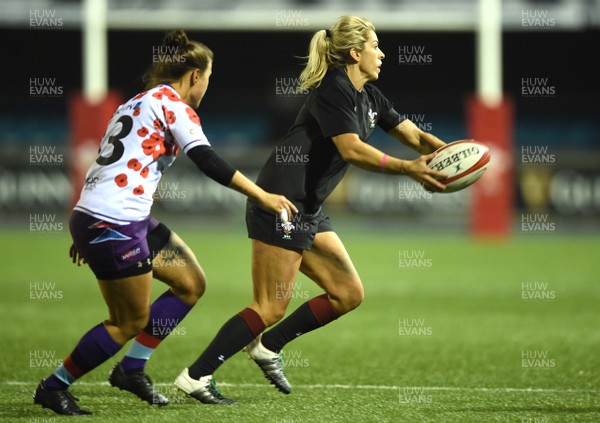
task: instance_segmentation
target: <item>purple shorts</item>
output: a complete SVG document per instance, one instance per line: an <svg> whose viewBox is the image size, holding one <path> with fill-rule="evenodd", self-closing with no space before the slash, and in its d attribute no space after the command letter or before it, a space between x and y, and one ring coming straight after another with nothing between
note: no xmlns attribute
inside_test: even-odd
<svg viewBox="0 0 600 423"><path fill-rule="evenodd" d="M70 230L73 242L80 256L84 258L98 279L116 279L148 273L152 270L152 259L168 241L170 234L169 229L151 216L141 221L131 223L127 225L120 225L106 222L79 211L73 211L70 220Z"/></svg>

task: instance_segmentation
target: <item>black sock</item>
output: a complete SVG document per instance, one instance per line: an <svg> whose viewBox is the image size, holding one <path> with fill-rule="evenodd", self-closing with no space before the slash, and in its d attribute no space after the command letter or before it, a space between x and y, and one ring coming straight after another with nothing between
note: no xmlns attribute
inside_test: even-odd
<svg viewBox="0 0 600 423"><path fill-rule="evenodd" d="M310 306L309 302L305 302L290 315L274 327L274 328L263 334L261 341L264 347L273 352L279 353L284 345L303 334L311 331L323 326L316 318Z"/></svg>
<svg viewBox="0 0 600 423"><path fill-rule="evenodd" d="M204 376L213 374L221 364L248 344L265 328L264 324L258 315L252 310L247 308L227 321L222 327L213 340L200 356L189 368L189 374L191 378L198 379Z"/></svg>

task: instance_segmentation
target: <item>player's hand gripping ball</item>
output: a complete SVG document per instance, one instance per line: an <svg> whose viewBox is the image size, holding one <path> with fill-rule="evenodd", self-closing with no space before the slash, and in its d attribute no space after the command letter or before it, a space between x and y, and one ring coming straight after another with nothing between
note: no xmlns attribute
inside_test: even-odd
<svg viewBox="0 0 600 423"><path fill-rule="evenodd" d="M446 185L446 189L441 193L449 193L461 190L471 185L481 177L489 165L490 159L490 153L489 148L482 144L473 140L460 140L448 144L436 150L436 155L428 164L431 168L439 171L447 175L447 178L439 181Z"/></svg>

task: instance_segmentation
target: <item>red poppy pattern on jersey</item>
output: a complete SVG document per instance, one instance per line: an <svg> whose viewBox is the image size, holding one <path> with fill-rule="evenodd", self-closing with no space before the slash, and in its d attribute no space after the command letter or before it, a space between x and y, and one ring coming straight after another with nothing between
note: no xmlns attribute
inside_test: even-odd
<svg viewBox="0 0 600 423"><path fill-rule="evenodd" d="M191 121L199 125L200 125L200 119L196 112L190 107L188 107L185 109Z"/></svg>
<svg viewBox="0 0 600 423"><path fill-rule="evenodd" d="M117 185L118 186L122 188L126 186L127 186L128 182L127 179L128 179L126 174L122 173L115 177L115 182Z"/></svg>
<svg viewBox="0 0 600 423"><path fill-rule="evenodd" d="M140 93L131 99L133 100L131 101L136 100L140 99L146 95L148 91L145 91Z"/></svg>
<svg viewBox="0 0 600 423"><path fill-rule="evenodd" d="M175 123L176 119L175 113L174 112L169 110L164 106L162 106L162 109L164 113L166 122L169 125L171 125Z"/></svg>
<svg viewBox="0 0 600 423"><path fill-rule="evenodd" d="M162 87L160 90L168 99L174 102L182 101L180 97L168 87Z"/></svg>
<svg viewBox="0 0 600 423"><path fill-rule="evenodd" d="M155 132L150 135L151 136L142 142L142 147L145 155L152 155L153 159L156 160L162 155L165 154L166 151L164 143L164 138L157 132Z"/></svg>
<svg viewBox="0 0 600 423"><path fill-rule="evenodd" d="M140 163L139 160L135 158L132 158L132 159L128 161L127 167L136 171L140 170L142 167L141 161Z"/></svg>
<svg viewBox="0 0 600 423"><path fill-rule="evenodd" d="M104 185L99 183L96 191L89 190L82 194L80 201L81 206L90 209L97 209L110 214L114 218L127 220L131 218L131 209L123 210L119 205L121 201L107 202L106 198L127 198L138 218L149 213L148 198L156 189L161 176L171 165L183 145L190 149L195 145L210 145L200 126L200 119L193 108L183 101L175 89L167 85L161 85L152 89L139 93L121 108L118 113L130 116L131 125L127 134L119 134L124 145L124 150L117 162L108 165L98 164L93 165L91 172L101 180L102 172L106 172L106 166L110 166L110 176L104 180ZM117 127L110 127L111 134L117 131Z"/></svg>
<svg viewBox="0 0 600 423"><path fill-rule="evenodd" d="M158 98L156 99L162 100L163 96L165 96L170 100L175 102L178 101L182 101L178 94L175 93L171 88L164 86L157 91L158 92L153 93L153 97Z"/></svg>

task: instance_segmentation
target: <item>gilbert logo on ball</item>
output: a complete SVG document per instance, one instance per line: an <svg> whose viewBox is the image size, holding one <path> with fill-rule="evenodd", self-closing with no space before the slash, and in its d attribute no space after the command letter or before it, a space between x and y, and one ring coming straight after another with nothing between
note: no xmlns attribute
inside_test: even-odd
<svg viewBox="0 0 600 423"><path fill-rule="evenodd" d="M490 153L489 148L482 144L473 140L461 140L450 143L436 151L436 155L428 164L431 168L439 171L447 175L446 179L440 180L440 182L446 185L446 189L440 192L446 193L455 192L463 189L469 186L479 179L488 167L490 160Z"/></svg>

